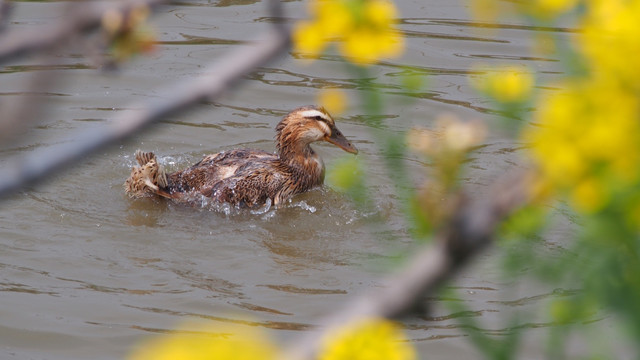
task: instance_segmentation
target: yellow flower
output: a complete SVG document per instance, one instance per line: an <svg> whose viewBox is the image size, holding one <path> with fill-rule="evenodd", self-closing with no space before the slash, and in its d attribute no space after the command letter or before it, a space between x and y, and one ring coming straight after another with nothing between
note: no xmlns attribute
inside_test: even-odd
<svg viewBox="0 0 640 360"><path fill-rule="evenodd" d="M578 39L579 45L595 73L606 74L614 77L637 90L640 89L640 69L635 58L631 54L640 54L640 21L640 1L612 0L591 0L587 8L588 10L581 25L583 30L582 34Z"/></svg>
<svg viewBox="0 0 640 360"><path fill-rule="evenodd" d="M398 325L395 323L385 319L369 319L348 325L329 335L324 339L324 346L321 350L318 359L323 360L374 360L378 359L383 360L411 360L416 359L416 353L412 346L408 343L406 338Z"/></svg>
<svg viewBox="0 0 640 360"><path fill-rule="evenodd" d="M605 185L593 177L580 181L572 191L571 196L574 206L580 211L584 213L593 213L598 211L605 205L608 200L608 196L606 190Z"/></svg>
<svg viewBox="0 0 640 360"><path fill-rule="evenodd" d="M355 29L348 34L346 36L340 48L344 56L350 61L360 65L365 65L373 62L377 59L379 45L377 42L378 34L371 29L367 28L363 28L359 29Z"/></svg>
<svg viewBox="0 0 640 360"><path fill-rule="evenodd" d="M329 0L317 0L311 2L311 8L317 17L317 22L322 28L327 39L330 40L334 37L340 37L354 27L355 18L353 12L350 8L349 4L345 1Z"/></svg>
<svg viewBox="0 0 640 360"><path fill-rule="evenodd" d="M640 172L637 165L640 161L640 125L637 120L640 115L640 101L634 93L629 93L627 88L607 78L601 76L558 84L562 90L542 99L534 118L537 126L528 128L523 134L523 140L531 145L531 153L545 179L569 195L576 210L585 213L594 213L607 204L613 191L622 191L621 187L632 186L640 179Z"/></svg>
<svg viewBox="0 0 640 360"><path fill-rule="evenodd" d="M297 25L292 34L293 40L299 52L309 53L316 58L324 49L326 45L326 41L324 31L320 24L311 22L299 22Z"/></svg>
<svg viewBox="0 0 640 360"><path fill-rule="evenodd" d="M384 57L397 57L403 52L404 44L402 37L396 31L387 31L377 32L368 28L363 28L355 30L346 36L341 50L343 55L352 62L359 65L369 65L374 63Z"/></svg>
<svg viewBox="0 0 640 360"><path fill-rule="evenodd" d="M538 126L527 129L523 134L524 141L532 146L532 154L539 164L545 177L549 178L553 184L561 186L569 186L581 178L586 170L585 160L575 145L579 137L580 128L576 126L577 118L582 117L582 112L579 108L579 94L569 91L543 98L535 117L536 122Z"/></svg>
<svg viewBox="0 0 640 360"><path fill-rule="evenodd" d="M370 23L372 27L376 27L382 29L387 29L397 16L397 12L395 6L391 2L384 0L370 0L365 3L362 11L363 13L363 18Z"/></svg>
<svg viewBox="0 0 640 360"><path fill-rule="evenodd" d="M523 72L513 68L508 68L502 73L496 76L493 80L494 81L493 88L493 93L497 100L503 102L512 102L524 100L530 96L533 84L533 76L528 72Z"/></svg>
<svg viewBox="0 0 640 360"><path fill-rule="evenodd" d="M276 359L276 348L266 337L263 333L254 328L244 327L237 325L228 325L220 327L207 326L200 324L185 324L182 329L170 334L148 340L139 345L128 358L128 360L195 360L218 359L243 360L266 359Z"/></svg>
<svg viewBox="0 0 640 360"><path fill-rule="evenodd" d="M324 89L318 93L318 101L321 106L328 110L328 112L336 116L344 112L347 102L346 96L342 90L336 89Z"/></svg>
<svg viewBox="0 0 640 360"><path fill-rule="evenodd" d="M511 103L524 101L530 97L534 83L534 77L528 69L523 69L512 66L505 66L491 69L483 76L471 80L473 85L479 90L498 101L504 103Z"/></svg>
<svg viewBox="0 0 640 360"><path fill-rule="evenodd" d="M312 0L310 4L310 10L312 14L312 20L308 22L300 22L295 26L293 34L294 50L306 53L313 57L318 57L325 47L327 43L336 41L339 45L339 51L350 61L360 65L367 65L375 62L384 57L394 57L400 55L404 47L402 36L392 27L396 12L396 8L389 0Z"/></svg>

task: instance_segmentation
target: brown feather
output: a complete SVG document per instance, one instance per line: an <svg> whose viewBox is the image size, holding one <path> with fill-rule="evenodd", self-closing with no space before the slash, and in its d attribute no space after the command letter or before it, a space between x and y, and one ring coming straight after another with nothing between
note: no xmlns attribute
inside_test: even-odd
<svg viewBox="0 0 640 360"><path fill-rule="evenodd" d="M277 155L260 150L240 149L209 155L189 168L166 175L158 163L153 153L136 152L136 159L140 167L134 167L130 176L125 183L125 190L131 197L139 197L152 194L186 203L198 201L203 196L219 203L227 203L243 207L255 207L263 205L269 198L274 205L281 204L292 196L324 183L324 163L309 145L315 141L325 140L336 129L333 120L323 108L307 106L293 110L276 126ZM313 118L313 114L321 115Z"/></svg>

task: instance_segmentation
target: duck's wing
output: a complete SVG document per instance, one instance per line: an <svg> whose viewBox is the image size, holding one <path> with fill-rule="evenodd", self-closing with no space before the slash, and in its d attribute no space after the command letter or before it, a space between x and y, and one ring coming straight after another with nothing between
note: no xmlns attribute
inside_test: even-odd
<svg viewBox="0 0 640 360"><path fill-rule="evenodd" d="M250 149L237 149L229 151L224 151L206 156L200 161L191 167L196 167L216 165L217 166L233 164L241 164L254 161L269 160L276 159L277 157L274 153L270 153L262 150Z"/></svg>
<svg viewBox="0 0 640 360"><path fill-rule="evenodd" d="M262 159L262 161L256 161L248 162L244 165L237 168L233 175L220 180L201 194L217 202L226 203L243 207L250 207L262 206L269 198L273 205L278 205L296 193L296 187L293 181L293 177L288 167L283 165L277 158L272 159Z"/></svg>
<svg viewBox="0 0 640 360"><path fill-rule="evenodd" d="M258 167L262 164L272 163L277 161L277 155L258 150L239 149L206 156L203 160L184 170L167 175L169 193L175 194L182 193L198 193L207 195L211 194L214 186L222 181L233 178L239 178L248 174L247 169L253 167ZM227 183L234 183L230 179Z"/></svg>

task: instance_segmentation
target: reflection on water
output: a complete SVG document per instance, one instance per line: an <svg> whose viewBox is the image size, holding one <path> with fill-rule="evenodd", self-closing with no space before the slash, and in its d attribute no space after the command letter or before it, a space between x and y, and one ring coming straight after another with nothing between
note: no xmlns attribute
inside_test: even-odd
<svg viewBox="0 0 640 360"><path fill-rule="evenodd" d="M532 32L554 32L562 36L575 36L570 28L538 28L508 23L487 24L469 21L463 4L432 0L427 3L400 1L401 29L408 38L405 57L370 67L370 79L356 79L331 52L310 63L302 54L291 53L248 75L246 83L217 104L204 102L189 114L166 118L156 128L92 158L52 179L49 184L17 194L13 199L0 204L0 353L20 358L76 359L121 359L136 341L149 334L167 332L186 317L269 328L286 340L318 323L321 315L334 311L355 295L378 285L379 275L397 264L398 255L411 252L413 244L396 200L395 191L368 123L380 124L380 129L401 133L415 126L434 128L433 120L444 111L462 118L484 118L497 111L471 91L466 77L482 73L469 70L476 61L534 66L542 77L559 72L555 59L531 56L526 39ZM250 40L273 21L291 22L306 13L305 2L287 2L288 19L267 18L263 4L256 1L200 1L175 3L161 8L153 24L159 37L157 52L134 60L117 72L104 73L94 68L91 59L72 53L56 53L56 65L42 65L35 59L0 66L0 104L33 93L47 102L46 115L39 124L30 127L23 142L0 144L0 169L12 158L74 139L76 130L97 128L134 102L158 96L158 87L170 86L175 79L199 77L206 65L231 49ZM336 116L342 130L359 147L374 205L368 213L355 208L346 196L326 186L298 196L279 208L267 207L255 212L206 206L193 208L156 199L131 200L124 194L122 185L135 161L132 155L139 148L157 153L162 164L171 172L199 161L204 155L231 148L250 147L274 152L274 128L281 117L293 108L314 102L317 90L328 87L344 89L352 103L346 113ZM500 316L516 311L528 311L554 297L571 296L571 291L540 289L537 284L510 285L499 278L497 262L489 255L454 282L458 298L430 298L423 301L429 316L416 315L402 320L411 340L429 359L470 358L473 353L459 320L472 317L482 324L481 332L502 336L513 331L513 326L500 323ZM474 153L463 180L471 193L483 195L495 176L519 165L518 146L493 133ZM46 23L41 14L59 14L63 2L17 2L12 25L25 27ZM377 89L387 96L383 114L370 122L360 111L357 92ZM30 75L41 72L61 74L64 81L45 91L24 90ZM410 153L403 159L419 185L430 166ZM406 75L428 77L429 87L411 92L399 85ZM329 168L342 153L333 147L319 144L315 147ZM462 300L470 310L462 312L448 310L447 303ZM536 340L536 328L553 325L535 321L524 325ZM563 240L561 232L549 241L549 253ZM501 33L479 32L483 28L503 29Z"/></svg>
<svg viewBox="0 0 640 360"><path fill-rule="evenodd" d="M44 71L69 70L76 70L95 69L95 67L85 64L80 63L76 64L54 65L25 65L5 66L0 69L0 74L25 73L25 72Z"/></svg>
<svg viewBox="0 0 640 360"><path fill-rule="evenodd" d="M244 42L225 39L209 38L196 36L192 36L185 34L180 34L183 38L182 40L170 41L158 41L158 45L237 45L244 44Z"/></svg>
<svg viewBox="0 0 640 360"><path fill-rule="evenodd" d="M226 317L215 316L196 313L180 312L175 312L163 309L153 308L139 308L138 310L154 313L165 314L181 317L199 318L223 323L227 323L240 324L254 327L256 326L278 330L292 330L299 331L311 329L312 325L291 322L275 321L251 321L242 319ZM159 330L156 329L152 332L163 332L170 331L173 329Z"/></svg>
<svg viewBox="0 0 640 360"><path fill-rule="evenodd" d="M541 32L551 32L574 33L579 31L576 29L562 27L534 26L523 24L499 23L493 23L472 21L461 19L433 18L405 18L400 21L401 24L410 25L445 25L454 27L456 29L467 27L481 29L504 29L530 31ZM486 40L478 40L482 42Z"/></svg>

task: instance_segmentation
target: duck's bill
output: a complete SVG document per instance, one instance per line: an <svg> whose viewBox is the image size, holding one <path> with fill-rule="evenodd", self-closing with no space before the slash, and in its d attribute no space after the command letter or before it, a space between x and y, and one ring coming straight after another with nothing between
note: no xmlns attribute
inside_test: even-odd
<svg viewBox="0 0 640 360"><path fill-rule="evenodd" d="M326 141L333 144L337 146L343 150L350 153L357 154L358 150L344 137L340 131L334 128L331 136L325 136Z"/></svg>

